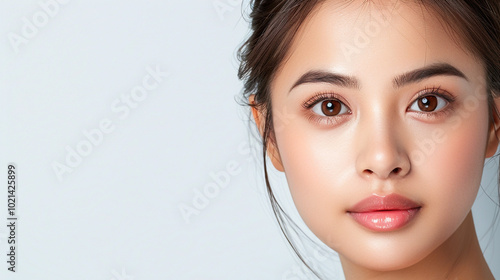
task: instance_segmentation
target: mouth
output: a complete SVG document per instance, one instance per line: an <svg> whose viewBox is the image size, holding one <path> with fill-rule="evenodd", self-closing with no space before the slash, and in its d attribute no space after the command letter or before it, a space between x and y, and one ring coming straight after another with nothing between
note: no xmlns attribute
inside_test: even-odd
<svg viewBox="0 0 500 280"><path fill-rule="evenodd" d="M422 206L411 200L403 196L396 194L391 194L385 197L373 195L361 201L348 210L347 212L357 223L370 230L378 232L382 232L393 231L404 227L412 222L419 213Z"/></svg>

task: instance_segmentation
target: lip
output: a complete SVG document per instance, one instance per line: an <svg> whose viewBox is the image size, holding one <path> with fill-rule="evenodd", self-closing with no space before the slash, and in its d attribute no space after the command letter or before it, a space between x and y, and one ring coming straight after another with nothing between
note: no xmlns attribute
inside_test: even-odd
<svg viewBox="0 0 500 280"><path fill-rule="evenodd" d="M359 202L346 212L358 223L368 229L379 232L393 231L402 228L411 222L418 215L421 205L403 196L396 194L392 194L385 196L381 196L373 195Z"/></svg>

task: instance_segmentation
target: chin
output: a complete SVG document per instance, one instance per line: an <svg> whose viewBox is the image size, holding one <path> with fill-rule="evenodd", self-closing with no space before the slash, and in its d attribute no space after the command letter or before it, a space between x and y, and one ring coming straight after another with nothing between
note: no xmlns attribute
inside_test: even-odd
<svg viewBox="0 0 500 280"><path fill-rule="evenodd" d="M388 250L386 252L380 253L368 254L364 254L364 257L361 259L349 259L341 256L341 261L354 263L357 267L363 267L369 270L383 272L395 271L405 269L413 266L423 260L426 256L426 254L422 252L417 253L413 253L405 251L392 252ZM361 255L357 255L358 258Z"/></svg>

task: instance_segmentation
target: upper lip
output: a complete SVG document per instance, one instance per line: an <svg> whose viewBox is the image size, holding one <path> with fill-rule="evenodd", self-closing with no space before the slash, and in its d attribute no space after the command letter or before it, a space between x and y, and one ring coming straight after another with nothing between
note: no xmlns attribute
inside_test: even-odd
<svg viewBox="0 0 500 280"><path fill-rule="evenodd" d="M360 201L346 212L353 212L357 213L390 210L405 210L422 207L421 205L401 195L393 193L385 196L372 195Z"/></svg>

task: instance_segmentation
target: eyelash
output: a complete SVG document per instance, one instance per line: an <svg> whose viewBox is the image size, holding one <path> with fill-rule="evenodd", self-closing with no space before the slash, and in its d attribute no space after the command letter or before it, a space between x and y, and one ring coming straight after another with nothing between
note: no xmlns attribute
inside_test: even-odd
<svg viewBox="0 0 500 280"><path fill-rule="evenodd" d="M408 106L407 112L415 113L422 117L430 119L436 119L443 116L447 115L455 109L454 103L456 99L453 95L443 90L439 87L427 87L422 90L418 92L416 97L410 104L410 106L415 102L420 99L427 96L436 96L444 99L447 103L444 108L437 111L425 113L425 112L414 111L410 111Z"/></svg>
<svg viewBox="0 0 500 280"><path fill-rule="evenodd" d="M351 111L347 103L340 96L335 93L329 92L321 92L316 94L307 101L302 104L303 108L304 108L310 113L306 116L308 120L316 123L329 126L333 126L341 122L343 118L344 118L351 114ZM337 100L341 103L348 108L348 113L339 116L331 117L320 116L312 112L312 108L317 104L326 100Z"/></svg>
<svg viewBox="0 0 500 280"><path fill-rule="evenodd" d="M321 124L329 125L333 126L341 122L343 118L347 117L352 113L347 103L338 94L331 92L321 92L316 94L307 101L302 104L302 107L309 112L307 119L314 122ZM439 118L455 110L453 104L457 98L451 94L437 86L438 87L427 87L417 93L417 96L411 101L409 106L406 111L411 112L429 120ZM329 117L318 115L311 110L315 105L326 100L337 100L347 107L348 112L339 116ZM447 103L444 108L437 111L429 112L422 112L409 110L412 104L418 100L427 96L436 96L444 99Z"/></svg>

